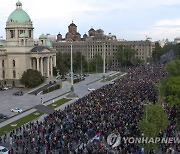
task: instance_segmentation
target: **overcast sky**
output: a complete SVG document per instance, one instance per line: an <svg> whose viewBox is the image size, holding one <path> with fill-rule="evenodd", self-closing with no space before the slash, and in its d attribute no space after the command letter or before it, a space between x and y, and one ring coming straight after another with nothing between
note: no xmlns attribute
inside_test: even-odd
<svg viewBox="0 0 180 154"><path fill-rule="evenodd" d="M33 22L35 39L41 34L44 33L44 34L49 33L56 36L60 32L64 36L68 29L67 28L69 24L73 21L77 25L78 31L82 34L87 33L90 28L99 29L99 28L103 29L106 34L111 33L116 35L119 39L134 40L144 40L146 36L150 37L154 40L160 40L168 38L171 42L175 37L180 37L180 0L19 0L23 3L23 8L29 15ZM16 7L15 4L18 0L1 0L0 11L0 36L3 36L5 39L5 27L7 19L11 12L15 10Z"/></svg>

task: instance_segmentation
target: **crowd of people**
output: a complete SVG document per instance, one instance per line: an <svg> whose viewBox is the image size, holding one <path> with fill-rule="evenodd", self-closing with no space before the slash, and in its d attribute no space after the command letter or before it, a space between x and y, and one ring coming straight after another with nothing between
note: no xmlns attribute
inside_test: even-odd
<svg viewBox="0 0 180 154"><path fill-rule="evenodd" d="M138 121L141 119L143 112L143 103L145 100L156 104L157 98L157 92L153 84L165 76L162 65L147 65L145 66L126 68L127 75L118 79L112 84L106 85L101 88L94 91L66 107L65 110L59 110L49 115L42 121L31 122L11 132L8 138L5 136L4 142L10 142L11 147L10 154L57 154L69 154L73 153L82 154L104 154L112 152L112 148L107 144L106 140L109 134L118 132L122 137L133 136L133 137L142 135L137 126ZM125 154L138 154L143 153L142 150L141 145L124 143L122 142L115 148L113 152ZM166 132L166 135L174 135L174 128L176 115L175 108L167 110L171 116L170 123ZM169 147L163 144L160 151L165 152Z"/></svg>

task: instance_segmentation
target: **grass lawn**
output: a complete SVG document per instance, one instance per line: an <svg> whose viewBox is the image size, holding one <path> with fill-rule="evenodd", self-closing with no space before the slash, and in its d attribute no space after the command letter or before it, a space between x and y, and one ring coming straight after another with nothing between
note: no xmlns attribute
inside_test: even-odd
<svg viewBox="0 0 180 154"><path fill-rule="evenodd" d="M116 74L108 77L104 79L106 80L104 81L110 81L114 79L123 74L124 73L120 72Z"/></svg>
<svg viewBox="0 0 180 154"><path fill-rule="evenodd" d="M28 115L24 116L24 117L17 120L5 126L0 128L0 136L4 135L4 134L9 132L29 122L34 120L44 114L45 113L39 112L41 111L38 111L34 112ZM71 100L72 99L68 99L64 98L60 100L53 103L47 106L53 109L58 107L59 106L60 106Z"/></svg>
<svg viewBox="0 0 180 154"><path fill-rule="evenodd" d="M17 128L33 120L34 120L39 117L43 114L45 114L38 111L37 111L35 112L34 112L22 118L7 125L1 128L0 129L0 136L1 136L6 133L12 131L12 130Z"/></svg>
<svg viewBox="0 0 180 154"><path fill-rule="evenodd" d="M63 104L64 104L72 99L68 99L64 98L60 100L49 105L47 106L53 109L57 108L57 107L62 105Z"/></svg>

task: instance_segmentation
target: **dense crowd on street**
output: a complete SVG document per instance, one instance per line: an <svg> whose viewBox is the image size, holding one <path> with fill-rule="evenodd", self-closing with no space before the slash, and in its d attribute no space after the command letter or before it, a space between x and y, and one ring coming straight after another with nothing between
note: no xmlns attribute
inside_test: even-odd
<svg viewBox="0 0 180 154"><path fill-rule="evenodd" d="M106 144L106 140L109 134L118 132L122 136L126 137L131 136L141 136L141 132L137 129L137 122L141 119L143 112L143 102L148 101L153 103L157 103L157 92L155 87L154 89L154 84L165 76L163 69L163 65L147 65L136 67L126 68L127 75L118 79L112 84L107 85L79 99L74 103L66 107L65 110L59 110L45 117L43 121L30 122L30 123L19 128L11 132L8 137L6 136L2 137L3 142L9 142L11 146L10 153L13 154L54 154L56 153L61 154L69 154L74 153L81 154L105 154L111 152L111 148ZM141 145L131 144L121 142L119 146L113 150L117 151L122 154L138 154L143 153ZM166 107L170 118L169 117L170 122L167 130L160 135L175 136L176 111L175 108ZM161 151L165 153L170 148L169 145L161 145Z"/></svg>

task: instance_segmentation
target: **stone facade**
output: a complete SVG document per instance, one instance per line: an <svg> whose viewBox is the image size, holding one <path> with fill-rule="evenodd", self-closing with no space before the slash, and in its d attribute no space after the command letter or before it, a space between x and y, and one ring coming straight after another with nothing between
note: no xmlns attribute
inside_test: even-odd
<svg viewBox="0 0 180 154"><path fill-rule="evenodd" d="M103 56L104 50L106 54L106 59L108 59L113 62L114 65L116 65L117 61L114 55L114 54L117 50L117 47L120 45L126 46L131 48L135 50L136 52L136 57L140 58L142 60L146 63L148 60L148 58L152 57L152 52L154 48L154 42L150 41L151 40L139 41L129 41L121 40L121 41L116 39L116 36L111 34L105 35L103 30L101 29L95 30L92 28L88 31L88 35L84 34L80 41L78 40L72 42L73 48L73 52L78 52L76 51L82 52L82 53L86 58L88 60L94 57L94 55L98 53L99 54ZM57 52L70 52L71 41L63 40L64 39L59 40L58 38L60 37L62 38L62 35L58 34L57 36L57 41L53 43L53 47L55 48Z"/></svg>
<svg viewBox="0 0 180 154"><path fill-rule="evenodd" d="M19 2L16 3L16 8L10 15L6 23L6 40L0 40L0 86L4 85L15 86L24 86L20 84L20 80L24 71L28 69L32 69L40 71L43 76L48 77L53 75L53 69L56 65L56 52L51 48L45 44L38 45L34 46L34 37L33 26L32 22L30 18L27 14L22 8L22 4Z"/></svg>

